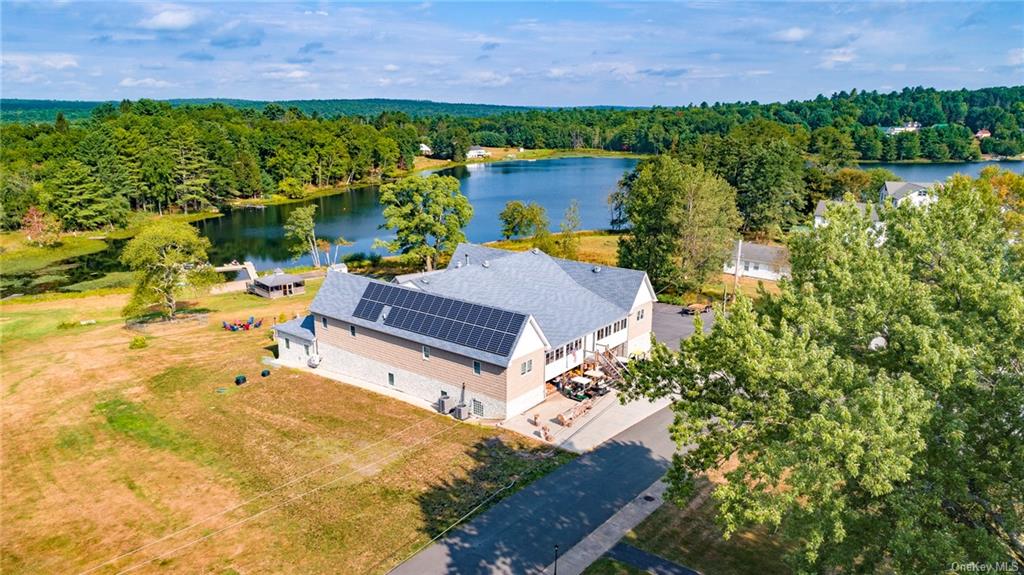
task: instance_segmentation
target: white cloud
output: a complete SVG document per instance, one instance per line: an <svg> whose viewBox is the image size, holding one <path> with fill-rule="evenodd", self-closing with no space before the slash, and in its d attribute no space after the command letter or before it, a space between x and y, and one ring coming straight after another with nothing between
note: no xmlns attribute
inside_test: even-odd
<svg viewBox="0 0 1024 575"><path fill-rule="evenodd" d="M835 49L826 50L823 57L818 65L819 68L832 69L838 64L844 64L852 62L857 56L855 51L851 48L839 48Z"/></svg>
<svg viewBox="0 0 1024 575"><path fill-rule="evenodd" d="M1017 66L1024 65L1024 48L1016 48L1008 51L1007 56L1007 63L1012 66Z"/></svg>
<svg viewBox="0 0 1024 575"><path fill-rule="evenodd" d="M152 78L150 77L138 79L131 77L124 77L119 83L120 86L125 87L158 88L163 88L173 86L173 83L163 80Z"/></svg>
<svg viewBox="0 0 1024 575"><path fill-rule="evenodd" d="M295 81L305 79L310 76L310 72L297 66L290 66L283 65L273 67L261 73L261 77L269 79Z"/></svg>
<svg viewBox="0 0 1024 575"><path fill-rule="evenodd" d="M384 66L384 71L387 72L391 73L396 72L400 69L398 65L392 64L388 64Z"/></svg>
<svg viewBox="0 0 1024 575"><path fill-rule="evenodd" d="M198 22L198 14L194 11L183 7L169 6L157 12L153 16L144 19L139 22L139 26L148 29L155 30L178 31L186 29Z"/></svg>
<svg viewBox="0 0 1024 575"><path fill-rule="evenodd" d="M306 15L329 16L329 13L323 10L317 10L315 11L307 10L303 12Z"/></svg>
<svg viewBox="0 0 1024 575"><path fill-rule="evenodd" d="M807 38L811 33L810 29L798 27L791 27L779 31L772 35L772 39L777 41L790 43L799 42Z"/></svg>
<svg viewBox="0 0 1024 575"><path fill-rule="evenodd" d="M21 70L28 71L40 68L56 70L61 70L69 68L78 68L78 63L77 58L73 55L65 53L42 53L38 54L16 53L4 53L2 57L2 61L5 66L12 66Z"/></svg>

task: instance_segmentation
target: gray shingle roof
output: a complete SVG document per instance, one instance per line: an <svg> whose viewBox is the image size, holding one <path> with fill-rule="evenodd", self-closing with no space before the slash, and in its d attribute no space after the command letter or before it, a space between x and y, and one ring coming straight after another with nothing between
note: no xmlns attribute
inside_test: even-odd
<svg viewBox="0 0 1024 575"><path fill-rule="evenodd" d="M889 198L896 201L922 190L926 190L935 186L936 182L915 182L893 181L886 181L883 186L881 195L882 199Z"/></svg>
<svg viewBox="0 0 1024 575"><path fill-rule="evenodd" d="M782 246L776 246L747 242L743 242L740 260L776 265L789 265L789 253L788 249ZM731 258L735 259L737 248L735 241L732 248Z"/></svg>
<svg viewBox="0 0 1024 575"><path fill-rule="evenodd" d="M844 202L829 200L819 200L814 211L814 216L819 217L824 217L828 207L835 205L842 205ZM862 215L870 208L869 216L872 222L877 222L879 218L876 210L873 204L868 204L861 202L853 202Z"/></svg>
<svg viewBox="0 0 1024 575"><path fill-rule="evenodd" d="M260 277L255 280L255 282L269 287L279 286L289 284L294 284L304 282L303 278L299 276L291 274L275 272L269 275Z"/></svg>
<svg viewBox="0 0 1024 575"><path fill-rule="evenodd" d="M514 252L470 244L459 244L445 272L409 282L425 292L464 299L471 302L505 308L533 316L552 347L556 348L627 316L638 292L644 285L646 274L642 271L600 266L552 257L540 251Z"/></svg>
<svg viewBox="0 0 1024 575"><path fill-rule="evenodd" d="M508 366L511 358L490 353L466 346L386 325L382 319L370 321L355 317L353 313L366 288L371 282L385 284L383 282L362 276L339 272L329 272L310 307L312 312L432 347L500 366ZM507 306L493 305L494 307L508 311L518 311ZM466 298L448 297L462 301L473 301ZM403 288L387 283L395 288L412 290L416 288ZM525 330L529 322L524 322L522 329ZM522 330L517 336L516 343L522 334ZM443 296L447 294L436 294Z"/></svg>
<svg viewBox="0 0 1024 575"><path fill-rule="evenodd" d="M315 339L314 319L312 315L308 315L302 318L298 318L282 323L277 324L272 328L279 333L288 335L307 342L313 342Z"/></svg>

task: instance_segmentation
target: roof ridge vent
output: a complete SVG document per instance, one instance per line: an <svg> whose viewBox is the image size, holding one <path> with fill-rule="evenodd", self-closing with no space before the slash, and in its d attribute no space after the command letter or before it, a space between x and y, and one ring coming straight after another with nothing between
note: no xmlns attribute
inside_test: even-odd
<svg viewBox="0 0 1024 575"><path fill-rule="evenodd" d="M481 263L484 268L488 268L490 267L490 263L489 260L485 260Z"/></svg>

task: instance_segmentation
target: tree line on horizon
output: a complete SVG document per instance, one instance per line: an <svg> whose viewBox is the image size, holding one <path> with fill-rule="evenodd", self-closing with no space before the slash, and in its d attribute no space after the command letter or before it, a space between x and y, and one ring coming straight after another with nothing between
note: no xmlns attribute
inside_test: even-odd
<svg viewBox="0 0 1024 575"><path fill-rule="evenodd" d="M72 122L59 112L53 123L9 123L0 125L0 228L17 229L31 206L58 218L65 229L95 229L122 225L130 211L191 211L220 206L235 198L259 198L275 193L298 199L309 188L391 180L410 169L422 143L430 146L434 157L462 162L470 145L571 149L590 148L650 154L665 153L707 166L737 188L746 232L789 226L819 198L837 195L836 188L865 186L863 177L848 169L860 160L974 160L984 153L1013 156L1024 150L1024 86L951 91L911 88L887 94L851 91L802 102L762 104L756 102L645 109L581 108L514 111L476 118L441 114L417 117L396 110L372 116L328 116L270 102L261 109L233 107L222 103L176 106L152 99L95 105L86 120ZM792 198L766 212L743 202L781 184ZM888 136L881 126L920 122L922 129ZM989 130L991 137L975 139L976 130Z"/></svg>

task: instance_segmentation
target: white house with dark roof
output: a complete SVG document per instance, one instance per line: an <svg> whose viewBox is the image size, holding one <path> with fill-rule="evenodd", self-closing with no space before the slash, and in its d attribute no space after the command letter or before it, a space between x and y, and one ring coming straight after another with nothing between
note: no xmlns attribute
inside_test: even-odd
<svg viewBox="0 0 1024 575"><path fill-rule="evenodd" d="M885 181L879 192L880 203L896 206L908 203L915 206L924 206L932 203L936 200L933 190L938 183L892 181Z"/></svg>
<svg viewBox="0 0 1024 575"><path fill-rule="evenodd" d="M488 157L492 154L482 147L477 145L474 145L469 147L466 154L466 158L469 159Z"/></svg>
<svg viewBox="0 0 1024 575"><path fill-rule="evenodd" d="M844 202L829 200L819 200L814 211L814 227L822 227L828 224L827 213L829 207L844 204ZM862 215L867 214L873 224L879 225L879 217L874 205L861 202L851 202Z"/></svg>
<svg viewBox="0 0 1024 575"><path fill-rule="evenodd" d="M445 394L470 407L475 416L492 419L508 419L545 400L545 383L596 357L622 359L649 352L652 311L656 296L644 272L554 258L538 250L513 252L469 244L459 245L446 269L397 277L393 284L341 272L329 272L310 308L311 316L274 327L282 363L301 366L313 359L318 371L341 380L390 387L434 404Z"/></svg>
<svg viewBox="0 0 1024 575"><path fill-rule="evenodd" d="M786 247L747 242L742 241L734 242L730 258L725 263L723 269L724 273L773 281L790 276L791 270L789 260L789 251Z"/></svg>

